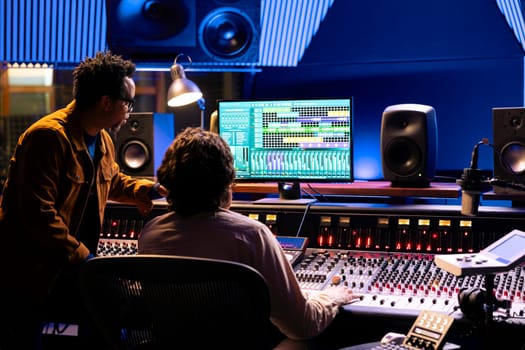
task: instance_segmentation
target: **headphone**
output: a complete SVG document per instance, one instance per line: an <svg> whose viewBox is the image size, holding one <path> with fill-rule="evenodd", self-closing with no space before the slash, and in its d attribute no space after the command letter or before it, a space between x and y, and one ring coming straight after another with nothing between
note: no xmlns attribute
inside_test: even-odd
<svg viewBox="0 0 525 350"><path fill-rule="evenodd" d="M484 306L486 298L486 293L484 289L474 288L462 288L458 295L458 300L460 309L465 316L469 319L473 321L480 321L484 319L485 312L485 308Z"/></svg>
<svg viewBox="0 0 525 350"><path fill-rule="evenodd" d="M485 317L486 310L485 309L486 297L486 293L485 289L475 288L462 288L458 295L458 300L460 309L465 316L469 319L473 321L483 321ZM511 301L507 300L498 300L494 297L493 304L494 308L499 307L499 308L510 309L511 305Z"/></svg>

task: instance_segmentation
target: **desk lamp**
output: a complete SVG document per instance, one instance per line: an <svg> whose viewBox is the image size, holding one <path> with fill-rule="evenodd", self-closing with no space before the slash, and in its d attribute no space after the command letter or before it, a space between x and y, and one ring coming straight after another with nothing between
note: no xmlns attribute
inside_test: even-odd
<svg viewBox="0 0 525 350"><path fill-rule="evenodd" d="M178 107L190 104L196 101L201 111L200 121L200 125L203 129L204 127L205 101L202 93L199 87L191 80L187 79L182 65L178 64L177 59L183 54L179 54L175 59L170 71L173 82L171 84L168 90L167 97L167 103L169 107ZM192 62L190 57L188 55L188 61Z"/></svg>

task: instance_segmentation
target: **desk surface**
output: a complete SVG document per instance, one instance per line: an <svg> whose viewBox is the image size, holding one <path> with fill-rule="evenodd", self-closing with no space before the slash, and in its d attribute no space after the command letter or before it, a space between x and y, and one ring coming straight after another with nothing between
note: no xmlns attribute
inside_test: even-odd
<svg viewBox="0 0 525 350"><path fill-rule="evenodd" d="M488 192L484 193L483 194L483 199L492 200L510 200L514 202L525 203L525 192L503 193L499 193L491 191Z"/></svg>
<svg viewBox="0 0 525 350"><path fill-rule="evenodd" d="M422 188L414 187L393 187L390 182L384 181L358 181L351 183L301 183L301 189L307 192L314 194L319 193L323 195L343 195L366 196L383 196L406 197L428 197L451 198L458 198L460 195L460 187L454 183L431 183L429 187ZM241 193L272 194L278 193L278 184L265 182L257 183L251 183L239 182L235 184L234 192Z"/></svg>

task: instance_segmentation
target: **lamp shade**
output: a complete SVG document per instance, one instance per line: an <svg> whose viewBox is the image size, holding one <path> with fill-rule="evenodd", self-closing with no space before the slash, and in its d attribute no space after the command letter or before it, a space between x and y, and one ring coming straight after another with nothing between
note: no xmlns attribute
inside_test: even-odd
<svg viewBox="0 0 525 350"><path fill-rule="evenodd" d="M182 66L176 63L174 63L171 68L171 76L173 81L168 90L167 97L167 102L168 106L173 107L177 107L189 104L194 102L200 99L203 95L199 87L195 83L188 79L186 77L184 70Z"/></svg>

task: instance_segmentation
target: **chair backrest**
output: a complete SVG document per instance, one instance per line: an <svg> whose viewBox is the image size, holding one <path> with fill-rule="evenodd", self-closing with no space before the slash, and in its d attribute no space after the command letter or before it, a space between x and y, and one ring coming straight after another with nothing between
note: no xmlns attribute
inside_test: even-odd
<svg viewBox="0 0 525 350"><path fill-rule="evenodd" d="M265 279L259 272L249 266L229 261L189 257L156 255L131 255L98 257L90 260L81 267L79 278L83 298L89 314L112 349L193 349L208 348L251 349L266 348L267 334L272 326L269 320L270 308L269 294Z"/></svg>

